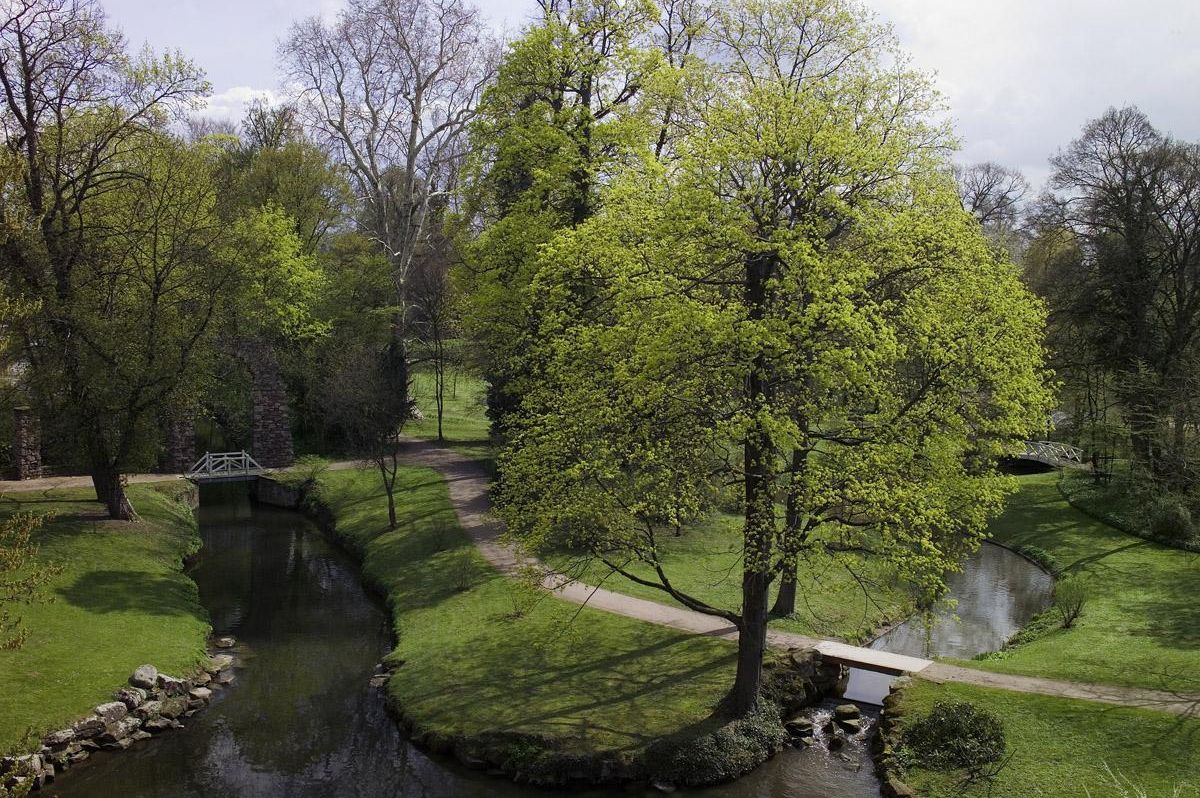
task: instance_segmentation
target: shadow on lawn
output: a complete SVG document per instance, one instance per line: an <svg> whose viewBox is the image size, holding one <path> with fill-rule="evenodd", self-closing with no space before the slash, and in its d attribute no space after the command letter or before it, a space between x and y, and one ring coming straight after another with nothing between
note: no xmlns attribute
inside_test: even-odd
<svg viewBox="0 0 1200 798"><path fill-rule="evenodd" d="M1200 558L1191 557L1190 566L1156 572L1153 577L1157 587L1154 597L1138 602L1138 609L1146 619L1146 635L1152 638L1160 645L1195 652L1200 646L1200 576ZM1200 675L1190 672L1190 692L1200 693Z"/></svg>
<svg viewBox="0 0 1200 798"><path fill-rule="evenodd" d="M193 589L183 577L170 578L136 571L96 570L83 574L68 586L60 588L55 592L70 604L94 613L134 612L159 616L191 616L206 620L198 610Z"/></svg>
<svg viewBox="0 0 1200 798"><path fill-rule="evenodd" d="M448 690L443 680L413 678L403 701L442 718L471 718L494 730L537 733L552 727L560 736L572 736L565 730L601 730L622 741L615 747L630 751L664 735L655 718L665 710L671 726L680 720L678 698L667 695L685 690L692 694L704 694L706 683L731 678L734 662L732 646L727 656L714 656L710 646L696 652L697 640L683 636L664 637L655 629L620 640L607 639L589 646L586 640L548 642L513 629L509 632L481 633L442 654L441 664L456 673L453 688ZM698 717L680 734L684 736L721 725L712 714L713 706L696 706ZM530 623L529 618L509 623ZM722 692L710 690L718 698Z"/></svg>

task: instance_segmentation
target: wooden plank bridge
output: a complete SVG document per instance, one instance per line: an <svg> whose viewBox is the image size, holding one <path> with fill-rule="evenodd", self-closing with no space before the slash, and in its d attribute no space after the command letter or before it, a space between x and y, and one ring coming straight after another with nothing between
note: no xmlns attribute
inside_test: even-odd
<svg viewBox="0 0 1200 798"><path fill-rule="evenodd" d="M238 452L229 452L207 453L185 473L184 477L198 483L207 483L252 480L267 473L245 450Z"/></svg>

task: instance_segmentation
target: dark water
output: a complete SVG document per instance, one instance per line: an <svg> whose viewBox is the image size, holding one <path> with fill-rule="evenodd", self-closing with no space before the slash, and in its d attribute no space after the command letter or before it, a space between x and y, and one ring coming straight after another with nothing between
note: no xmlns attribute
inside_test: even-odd
<svg viewBox="0 0 1200 798"><path fill-rule="evenodd" d="M917 617L896 627L872 643L871 648L920 657L951 657L969 659L977 654L997 650L1036 614L1048 605L1053 589L1053 578L1022 557L998 545L985 544L965 564L962 571L948 577L949 597L957 602L953 608L943 608L929 617ZM845 695L855 700L879 703L892 679L886 676L853 670Z"/></svg>
<svg viewBox="0 0 1200 798"><path fill-rule="evenodd" d="M562 793L522 787L428 757L407 743L386 711L381 693L366 685L375 665L390 648L390 628L385 611L361 586L356 564L298 514L250 504L244 485L206 487L199 521L205 548L192 572L216 633L236 636L244 662L235 685L178 732L170 732L117 755L100 754L66 774L47 793L65 798L224 798L228 796L462 798L571 795L586 798L631 794L625 789ZM1030 588L1042 584L1025 570L1041 572L1008 552L998 555L986 550L955 583L963 624L940 623L932 630L933 653L961 653L1007 636L1041 598L1028 598ZM787 751L735 784L689 793L702 798L876 798L879 789L866 750L865 735L834 755L819 745ZM924 645L922 634L897 630L885 645Z"/></svg>

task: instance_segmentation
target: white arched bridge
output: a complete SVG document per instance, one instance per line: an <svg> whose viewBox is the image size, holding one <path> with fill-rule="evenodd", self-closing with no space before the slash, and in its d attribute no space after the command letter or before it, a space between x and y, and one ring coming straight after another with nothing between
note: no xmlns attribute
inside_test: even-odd
<svg viewBox="0 0 1200 798"><path fill-rule="evenodd" d="M1025 441L1023 450L1015 455L1019 459L1033 461L1056 467L1064 467L1085 469L1091 466L1085 459L1084 451L1080 448L1069 444L1049 441Z"/></svg>
<svg viewBox="0 0 1200 798"><path fill-rule="evenodd" d="M250 480L267 473L246 451L232 452L207 453L184 474L185 478L197 482L220 482Z"/></svg>

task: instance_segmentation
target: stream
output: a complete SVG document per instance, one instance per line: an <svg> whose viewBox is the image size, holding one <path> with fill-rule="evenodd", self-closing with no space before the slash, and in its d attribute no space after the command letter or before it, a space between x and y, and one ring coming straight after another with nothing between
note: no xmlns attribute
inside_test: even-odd
<svg viewBox="0 0 1200 798"><path fill-rule="evenodd" d="M235 635L244 664L233 687L217 694L210 708L188 720L185 731L163 734L117 755L98 754L42 792L64 798L224 798L228 796L406 798L464 798L571 795L586 798L631 794L624 788L563 793L523 787L423 754L405 739L386 709L381 691L367 686L375 665L390 650L391 632L385 607L362 587L357 564L300 514L250 503L245 484L204 486L199 514L203 551L190 573L210 614L215 635ZM1048 600L1051 579L1020 556L988 544L950 582L961 622L946 612L927 626L919 621L901 625L876 642L874 646L909 654L965 656L996 648ZM864 733L835 755L820 745L788 750L737 783L687 793L698 798L877 798L879 792ZM889 678L853 671L845 696L864 704L878 704L887 689ZM875 719L878 711L867 706L863 717Z"/></svg>

